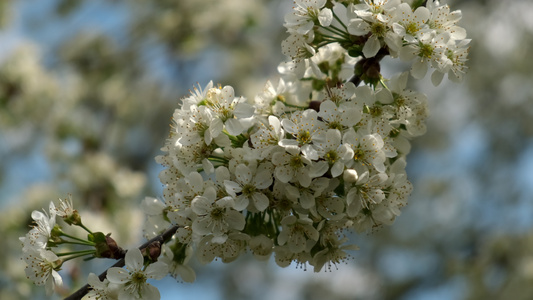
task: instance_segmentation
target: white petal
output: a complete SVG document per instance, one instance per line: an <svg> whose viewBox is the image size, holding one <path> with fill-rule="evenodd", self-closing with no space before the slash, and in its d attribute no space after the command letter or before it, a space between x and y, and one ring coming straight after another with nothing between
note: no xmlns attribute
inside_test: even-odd
<svg viewBox="0 0 533 300"><path fill-rule="evenodd" d="M228 180L230 179L230 175L229 170L225 167L222 166L215 169L215 175L217 182L222 183L226 180Z"/></svg>
<svg viewBox="0 0 533 300"><path fill-rule="evenodd" d="M128 271L122 268L120 268L114 267L109 269L106 276L110 283L122 284L128 282L130 279L130 275Z"/></svg>
<svg viewBox="0 0 533 300"><path fill-rule="evenodd" d="M351 34L361 36L361 35L365 35L370 31L370 27L366 22L361 19L354 19L348 26L348 32Z"/></svg>
<svg viewBox="0 0 533 300"><path fill-rule="evenodd" d="M194 192L198 193L202 191L203 190L204 182L202 175L197 172L192 172L187 176L188 182L189 186L190 185Z"/></svg>
<svg viewBox="0 0 533 300"><path fill-rule="evenodd" d="M142 269L144 263L144 259L142 254L140 250L136 248L132 248L127 251L125 258L125 264L128 270L131 271L138 271Z"/></svg>
<svg viewBox="0 0 533 300"><path fill-rule="evenodd" d="M417 8L414 13L414 19L417 23L421 24L426 23L430 16L430 12L429 11L426 7L422 6L421 6Z"/></svg>
<svg viewBox="0 0 533 300"><path fill-rule="evenodd" d="M200 236L207 235L211 233L211 226L213 221L210 217L206 216L207 217L200 217L195 220L192 225L192 229L194 233L200 235Z"/></svg>
<svg viewBox="0 0 533 300"><path fill-rule="evenodd" d="M386 89L383 89L376 93L376 100L384 104L391 104L394 100L394 99L390 91Z"/></svg>
<svg viewBox="0 0 533 300"><path fill-rule="evenodd" d="M264 211L269 205L269 200L267 196L262 193L254 193L252 196L252 198L254 202L254 206L260 211Z"/></svg>
<svg viewBox="0 0 533 300"><path fill-rule="evenodd" d="M337 177L343 173L344 169L344 165L342 162L338 161L336 162L335 162L331 169L331 173L333 178Z"/></svg>
<svg viewBox="0 0 533 300"><path fill-rule="evenodd" d="M211 201L205 197L201 196L197 196L192 200L191 205L193 211L198 215L204 215L209 213L212 209L212 201Z"/></svg>
<svg viewBox="0 0 533 300"><path fill-rule="evenodd" d="M301 151L303 155L307 158L311 160L317 160L319 156L317 150L312 146L308 144L301 146Z"/></svg>
<svg viewBox="0 0 533 300"><path fill-rule="evenodd" d="M361 110L357 108L353 107L346 109L345 114L344 112L343 116L348 116L346 119L346 117L341 120L341 124L347 127L351 127L356 125L361 119L362 117Z"/></svg>
<svg viewBox="0 0 533 300"><path fill-rule="evenodd" d="M313 163L313 164L309 171L309 176L313 178L322 176L322 175L326 173L329 168L329 166L327 162L325 161L318 161L320 162Z"/></svg>
<svg viewBox="0 0 533 300"><path fill-rule="evenodd" d="M149 284L147 284L143 287L142 294L142 299L149 299L158 300L161 298L159 290L155 287ZM136 299L138 298L133 298Z"/></svg>
<svg viewBox="0 0 533 300"><path fill-rule="evenodd" d="M413 59L417 56L418 49L413 45L406 45L399 50L399 56L400 60L407 61L409 61Z"/></svg>
<svg viewBox="0 0 533 300"><path fill-rule="evenodd" d="M264 189L270 186L272 182L272 173L266 170L258 173L256 175L254 179L254 186L255 186L260 189Z"/></svg>
<svg viewBox="0 0 533 300"><path fill-rule="evenodd" d="M51 296L54 292L54 288L53 279L49 277L46 281L45 284L46 295L49 296Z"/></svg>
<svg viewBox="0 0 533 300"><path fill-rule="evenodd" d="M233 208L235 204L235 202L233 198L229 196L226 196L216 201L215 205L218 207L223 208Z"/></svg>
<svg viewBox="0 0 533 300"><path fill-rule="evenodd" d="M370 58L375 56L378 52L381 47L379 40L376 36L372 35L367 41L364 46L363 49L363 53L366 58Z"/></svg>
<svg viewBox="0 0 533 300"><path fill-rule="evenodd" d="M225 219L228 224L232 229L239 230L239 231L244 229L246 222L245 218L242 214L238 212L233 210L229 210L226 215Z"/></svg>
<svg viewBox="0 0 533 300"><path fill-rule="evenodd" d="M224 86L224 87L221 92L221 97L225 102L229 102L233 101L234 97L234 90L232 86Z"/></svg>
<svg viewBox="0 0 533 300"><path fill-rule="evenodd" d="M224 180L224 184L226 192L233 196L236 196L236 193L238 193L242 191L242 187L237 183L232 181L226 180Z"/></svg>
<svg viewBox="0 0 533 300"><path fill-rule="evenodd" d="M292 169L288 166L280 166L275 169L275 175L278 180L284 183L288 183L293 177L293 173Z"/></svg>
<svg viewBox="0 0 533 300"><path fill-rule="evenodd" d="M291 139L283 139L278 142L279 147L280 146L285 148L289 147L290 149L291 147L294 148L299 146L298 141Z"/></svg>
<svg viewBox="0 0 533 300"><path fill-rule="evenodd" d="M431 79L432 83L434 86L438 86L441 83L444 76L444 73L441 72L437 70L435 70L432 74Z"/></svg>
<svg viewBox="0 0 533 300"><path fill-rule="evenodd" d="M155 198L150 197L146 197L143 201L141 205L142 210L147 214L150 215L157 215L162 213L162 212L165 208L166 207L164 203Z"/></svg>
<svg viewBox="0 0 533 300"><path fill-rule="evenodd" d="M331 23L333 19L333 15L331 10L327 8L325 8L321 10L318 16L318 19L321 25L325 27L329 26Z"/></svg>
<svg viewBox="0 0 533 300"><path fill-rule="evenodd" d="M246 118L250 117L254 114L255 110L254 106L251 105L247 103L241 103L237 104L234 111L234 115L238 118Z"/></svg>
<svg viewBox="0 0 533 300"><path fill-rule="evenodd" d="M406 33L405 27L401 25L398 23L394 23L393 26L393 31L397 34L401 36L404 36Z"/></svg>
<svg viewBox="0 0 533 300"><path fill-rule="evenodd" d="M158 261L154 263L147 266L146 270L144 272L148 278L159 280L165 277L168 273L168 265L162 261Z"/></svg>
<svg viewBox="0 0 533 300"><path fill-rule="evenodd" d="M215 170L214 166L211 161L207 159L203 159L202 162L202 166L207 175L212 174L213 174Z"/></svg>
<svg viewBox="0 0 533 300"><path fill-rule="evenodd" d="M303 192L300 198L300 203L304 209L308 209L314 206L315 206L315 198L309 193L305 192L304 194Z"/></svg>
<svg viewBox="0 0 533 300"><path fill-rule="evenodd" d="M246 197L242 195L241 195L235 198L235 204L234 209L238 211L242 211L242 210L246 209L249 204L249 199Z"/></svg>
<svg viewBox="0 0 533 300"><path fill-rule="evenodd" d="M45 220L47 219L45 214L39 211L34 210L31 214L32 219L36 221L41 220L41 219Z"/></svg>
<svg viewBox="0 0 533 300"><path fill-rule="evenodd" d="M94 273L90 273L88 276L87 282L90 286L95 287L99 289L101 289L105 288L105 287L104 283L100 281L99 277L95 274Z"/></svg>
<svg viewBox="0 0 533 300"><path fill-rule="evenodd" d="M298 129L295 123L292 121L288 119L282 119L281 124L283 127L283 129L289 133L293 134L297 134L298 133Z"/></svg>
<svg viewBox="0 0 533 300"><path fill-rule="evenodd" d="M196 277L194 270L190 267L185 265L178 265L177 268L179 274L183 281L191 283L195 281Z"/></svg>
<svg viewBox="0 0 533 300"><path fill-rule="evenodd" d="M297 179L301 186L305 187L309 187L311 183L312 179L312 178L309 174L308 170L306 169L301 169L295 174L295 178Z"/></svg>
<svg viewBox="0 0 533 300"><path fill-rule="evenodd" d="M53 270L52 273L53 281L56 286L62 286L63 282L61 277L57 271Z"/></svg>
<svg viewBox="0 0 533 300"><path fill-rule="evenodd" d="M236 136L240 134L241 134L244 129L244 128L241 123L238 119L230 119L226 121L225 124L226 129L230 135Z"/></svg>
<svg viewBox="0 0 533 300"><path fill-rule="evenodd" d="M428 67L427 63L420 59L421 60L416 60L413 64L411 71L412 76L416 79L421 79L426 75L428 68Z"/></svg>

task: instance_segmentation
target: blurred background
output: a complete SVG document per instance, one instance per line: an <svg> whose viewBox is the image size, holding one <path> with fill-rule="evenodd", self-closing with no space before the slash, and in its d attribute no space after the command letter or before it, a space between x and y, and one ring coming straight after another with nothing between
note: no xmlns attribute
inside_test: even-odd
<svg viewBox="0 0 533 300"><path fill-rule="evenodd" d="M196 82L203 86L210 80L223 85L234 85L237 94L253 98L268 79L277 80L276 67L283 59L279 44L284 37L283 18L293 4L287 0L164 0L154 1L132 0L0 0L0 235L3 241L0 259L0 299L44 299L44 288L35 286L25 278L18 237L27 233L31 213L70 193L86 224L96 231L110 232L122 247L139 244L143 215L138 206L145 196L161 197L162 188L157 175L162 168L153 161L168 134L172 112ZM533 299L533 58L533 2L526 0L449 0L448 5L463 12L462 24L472 39L468 74L462 84L443 83L436 88L426 79L413 86L429 95L430 115L427 134L413 141L407 171L415 190L395 224L370 234L351 237L361 250L352 253L353 260L317 274L291 266L282 270L272 262L257 262L249 255L227 265L217 262L204 266L194 263L198 281L192 284L180 283L169 277L153 283L161 290L162 299L406 299ZM64 297L85 283L88 272L100 273L112 264L110 260L79 265L65 264L62 274L66 284L57 297ZM402 71L405 65L384 61L385 72Z"/></svg>

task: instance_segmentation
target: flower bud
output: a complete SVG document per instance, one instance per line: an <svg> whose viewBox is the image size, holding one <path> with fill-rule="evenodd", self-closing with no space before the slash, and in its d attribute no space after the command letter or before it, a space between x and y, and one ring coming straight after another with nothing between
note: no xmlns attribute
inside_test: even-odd
<svg viewBox="0 0 533 300"><path fill-rule="evenodd" d="M159 241L155 241L147 246L145 250L146 250L146 253L151 261L156 262L161 253L161 244Z"/></svg>
<svg viewBox="0 0 533 300"><path fill-rule="evenodd" d="M343 178L345 182L351 183L355 183L358 179L358 175L356 170L352 169L346 169L343 174Z"/></svg>

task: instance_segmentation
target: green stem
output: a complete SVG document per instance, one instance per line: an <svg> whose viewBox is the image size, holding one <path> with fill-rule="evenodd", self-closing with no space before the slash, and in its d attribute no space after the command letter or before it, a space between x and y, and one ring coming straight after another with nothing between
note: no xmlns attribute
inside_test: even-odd
<svg viewBox="0 0 533 300"><path fill-rule="evenodd" d="M384 88L388 91L392 93L388 87L385 83L383 77L381 77L379 82L381 83Z"/></svg>
<svg viewBox="0 0 533 300"><path fill-rule="evenodd" d="M230 161L227 159L222 157L210 156L208 159L208 160L222 163L227 163Z"/></svg>
<svg viewBox="0 0 533 300"><path fill-rule="evenodd" d="M95 246L95 244L90 242L84 241L86 242L78 242L72 241L62 240L62 244L80 245L87 246L91 246L91 247Z"/></svg>
<svg viewBox="0 0 533 300"><path fill-rule="evenodd" d="M59 257L70 255L78 255L83 254L83 255L95 253L95 250L82 250L78 251L75 251L63 253L57 253L55 254Z"/></svg>
<svg viewBox="0 0 533 300"><path fill-rule="evenodd" d="M88 255L94 255L95 251L96 250L85 250L83 251L78 251L65 253L61 253L55 254L59 257L70 255L72 255L72 256L62 259L63 261L64 262L80 257Z"/></svg>
<svg viewBox="0 0 533 300"><path fill-rule="evenodd" d="M93 232L84 225L82 224L80 224L78 225L90 234L93 234Z"/></svg>
<svg viewBox="0 0 533 300"><path fill-rule="evenodd" d="M339 28L332 25L331 24L330 28L333 29L339 33L339 35L341 35L346 38L349 39L350 34L347 32L347 28L343 29L345 30Z"/></svg>
<svg viewBox="0 0 533 300"><path fill-rule="evenodd" d="M345 39L349 39L349 35L345 32L337 28L331 27L327 27L319 26L322 28L332 33L340 36L343 40ZM336 38L337 40L342 41L337 38ZM335 29L337 30L332 30Z"/></svg>
<svg viewBox="0 0 533 300"><path fill-rule="evenodd" d="M306 109L309 107L303 107L295 105L289 104L284 102L284 105L288 107L296 108L301 109Z"/></svg>
<svg viewBox="0 0 533 300"><path fill-rule="evenodd" d="M77 238L79 237L72 236L63 232L61 232L61 236L64 236L69 238L83 243L90 246L94 246L95 244L92 242L83 239ZM64 241L67 242L69 241Z"/></svg>
<svg viewBox="0 0 533 300"><path fill-rule="evenodd" d="M343 40L340 40L332 36L327 35L323 35L322 38L324 41L337 42L338 42Z"/></svg>
<svg viewBox="0 0 533 300"><path fill-rule="evenodd" d="M345 29L346 31L347 29L347 27L335 13L332 9L333 15L333 16Z"/></svg>
<svg viewBox="0 0 533 300"><path fill-rule="evenodd" d="M318 48L322 47L329 44L336 42L337 41L324 41L326 42L322 42L317 45Z"/></svg>

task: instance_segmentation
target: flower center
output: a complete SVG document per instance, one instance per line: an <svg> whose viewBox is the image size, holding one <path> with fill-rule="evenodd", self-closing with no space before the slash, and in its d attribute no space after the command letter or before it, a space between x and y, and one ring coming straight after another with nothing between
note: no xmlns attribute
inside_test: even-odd
<svg viewBox="0 0 533 300"><path fill-rule="evenodd" d="M199 122L198 121L195 125L195 130L198 132L199 136L204 137L205 135L206 130L207 132L208 127L205 123Z"/></svg>
<svg viewBox="0 0 533 300"><path fill-rule="evenodd" d="M300 156L294 156L290 159L289 164L290 166L295 169L300 168L304 166L303 162Z"/></svg>
<svg viewBox="0 0 533 300"><path fill-rule="evenodd" d="M406 101L405 97L401 96L402 95L397 95L394 100L394 104L398 107L400 107L405 106L406 102Z"/></svg>
<svg viewBox="0 0 533 300"><path fill-rule="evenodd" d="M254 185L248 184L249 185L245 185L242 189L242 194L249 197L250 196L252 196L256 191L256 187Z"/></svg>
<svg viewBox="0 0 533 300"><path fill-rule="evenodd" d="M298 141L300 145L309 144L307 143L311 142L311 136L310 132L306 130L301 130L298 135L297 140Z"/></svg>
<svg viewBox="0 0 533 300"><path fill-rule="evenodd" d="M328 124L328 128L333 129L339 129L337 130L342 131L343 127L339 122L335 121L333 122L332 122Z"/></svg>
<svg viewBox="0 0 533 300"><path fill-rule="evenodd" d="M354 153L354 160L364 160L365 156L365 152L361 149L357 149Z"/></svg>
<svg viewBox="0 0 533 300"><path fill-rule="evenodd" d="M214 208L211 212L210 215L213 220L217 220L217 221L222 219L224 214L224 210L222 208L216 207L218 208Z"/></svg>
<svg viewBox="0 0 533 300"><path fill-rule="evenodd" d="M379 106L374 106L370 108L369 107L369 112L372 117L377 117L381 116L382 112L382 108Z"/></svg>
<svg viewBox="0 0 533 300"><path fill-rule="evenodd" d="M372 34L378 37L384 37L386 33L387 29L387 27L383 24L379 22L378 22L371 24L371 30L370 30Z"/></svg>
<svg viewBox="0 0 533 300"><path fill-rule="evenodd" d="M307 14L311 20L313 20L315 22L318 20L319 10L311 6L308 6L307 9Z"/></svg>
<svg viewBox="0 0 533 300"><path fill-rule="evenodd" d="M144 283L146 281L146 277L144 273L142 272L137 272L133 274L131 278L132 282L137 283Z"/></svg>
<svg viewBox="0 0 533 300"><path fill-rule="evenodd" d="M419 31L419 27L417 23L413 22L411 22L405 26L406 32L408 34L413 36Z"/></svg>
<svg viewBox="0 0 533 300"><path fill-rule="evenodd" d="M434 47L433 46L429 44L425 44L421 43L420 45L420 49L419 54L420 57L431 58L432 55L434 51Z"/></svg>
<svg viewBox="0 0 533 300"><path fill-rule="evenodd" d="M337 152L333 150L330 150L330 151L326 153L325 157L327 161L331 164L334 164L338 159L339 158Z"/></svg>

